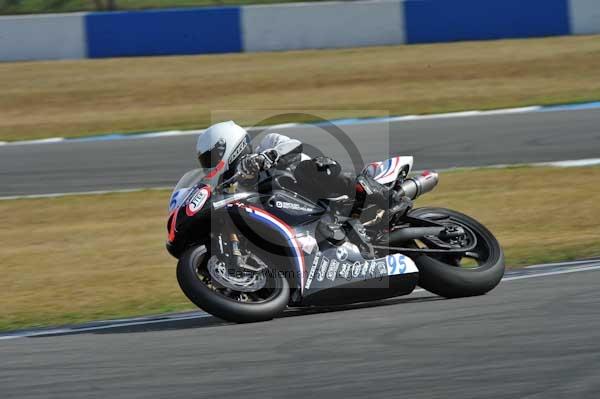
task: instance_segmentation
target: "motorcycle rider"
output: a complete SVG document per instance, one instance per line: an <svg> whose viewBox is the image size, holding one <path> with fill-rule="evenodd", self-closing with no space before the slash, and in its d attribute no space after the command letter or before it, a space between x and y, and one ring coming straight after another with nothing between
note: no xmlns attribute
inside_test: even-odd
<svg viewBox="0 0 600 399"><path fill-rule="evenodd" d="M256 182L261 172L274 168L287 169L293 172L302 194L314 200L321 198L334 197L345 195L354 200L354 210L363 209L372 204L376 205L381 209L389 209L388 217L403 214L412 206L411 200L400 193L383 185L367 175L352 176L342 172L339 163L327 157L319 157L312 159L302 152L302 142L277 133L271 133L265 136L254 152L251 147L249 134L241 127L232 121L213 124L198 137L196 149L200 165L207 172L206 179L226 180L231 179L235 174L237 183L248 186Z"/></svg>

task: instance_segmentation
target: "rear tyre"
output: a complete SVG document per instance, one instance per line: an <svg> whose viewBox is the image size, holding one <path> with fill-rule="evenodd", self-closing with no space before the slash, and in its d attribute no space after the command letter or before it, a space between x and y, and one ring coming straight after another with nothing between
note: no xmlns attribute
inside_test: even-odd
<svg viewBox="0 0 600 399"><path fill-rule="evenodd" d="M462 256L450 255L421 255L411 256L419 269L419 286L431 292L444 297L453 298L483 295L497 286L503 277L505 268L503 252L497 240L490 231L474 219L466 215L452 210L441 208L419 208L410 212L410 216L424 218L440 223L452 223L465 226L473 233L477 240L477 246L469 255L475 263L475 267L460 267Z"/></svg>
<svg viewBox="0 0 600 399"><path fill-rule="evenodd" d="M210 255L202 244L189 249L180 257L177 267L177 280L184 294L196 305L211 314L227 321L242 323L254 322L270 320L280 314L288 304L290 293L290 288L287 280L281 274L274 272L269 273L268 288L264 288L258 293L237 293L231 290L219 290L214 288L209 281L208 285L205 275ZM249 295L253 296L251 301L247 299ZM242 298L246 298L243 303Z"/></svg>

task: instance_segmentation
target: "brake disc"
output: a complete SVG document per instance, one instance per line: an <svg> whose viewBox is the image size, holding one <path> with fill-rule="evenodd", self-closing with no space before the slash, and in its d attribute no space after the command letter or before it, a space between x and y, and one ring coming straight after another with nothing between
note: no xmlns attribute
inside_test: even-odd
<svg viewBox="0 0 600 399"><path fill-rule="evenodd" d="M233 273L228 270L226 264L218 259L216 256L212 256L209 260L207 266L208 271L214 283L239 292L254 292L263 288L266 283L266 275L264 271L254 272L256 271L245 271L231 270Z"/></svg>

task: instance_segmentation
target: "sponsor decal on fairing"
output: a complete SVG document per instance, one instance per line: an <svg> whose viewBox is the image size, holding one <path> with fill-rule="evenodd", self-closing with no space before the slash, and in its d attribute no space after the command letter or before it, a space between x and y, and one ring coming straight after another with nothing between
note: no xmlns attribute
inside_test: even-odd
<svg viewBox="0 0 600 399"><path fill-rule="evenodd" d="M327 279L333 281L335 280L339 266L340 264L338 260L334 259L333 258L330 262L329 268L326 275Z"/></svg>
<svg viewBox="0 0 600 399"><path fill-rule="evenodd" d="M320 281L320 282L324 280L329 263L330 262L328 258L324 257L323 258L319 267L319 269L317 275L317 280Z"/></svg>
<svg viewBox="0 0 600 399"><path fill-rule="evenodd" d="M340 270L339 275L345 279L348 279L350 276L350 274L352 266L350 263L343 263L341 266Z"/></svg>
<svg viewBox="0 0 600 399"><path fill-rule="evenodd" d="M305 288L309 289L312 283L314 276L316 270L319 263L321 257L321 253L319 251L315 256L308 277L306 281Z"/></svg>
<svg viewBox="0 0 600 399"><path fill-rule="evenodd" d="M415 273L419 271L413 260L408 257L404 255L400 254L393 254L386 257L387 274L391 276L410 273Z"/></svg>
<svg viewBox="0 0 600 399"><path fill-rule="evenodd" d="M300 204L281 201L276 201L275 203L275 207L280 209L289 210L294 210L308 212L312 212L316 211L312 208L300 205Z"/></svg>
<svg viewBox="0 0 600 399"><path fill-rule="evenodd" d="M189 216L194 216L197 212L201 210L208 199L210 197L211 191L209 186L205 186L196 191L188 203L186 207L186 214Z"/></svg>
<svg viewBox="0 0 600 399"><path fill-rule="evenodd" d="M338 260L343 262L344 261L348 258L348 253L347 249L343 246L341 246L336 249L336 256Z"/></svg>
<svg viewBox="0 0 600 399"><path fill-rule="evenodd" d="M370 264L373 262L366 261L365 262L362 268L361 275L364 277L366 277L370 267Z"/></svg>
<svg viewBox="0 0 600 399"><path fill-rule="evenodd" d="M330 259L324 256L321 252L317 252L313 260L306 283L305 289L310 289L314 280L321 282L326 279L333 282L338 278L342 278L348 281L357 280L365 280L384 277L419 272L412 259L400 254L389 255L383 258L371 260L357 261L353 263L347 262L341 262L336 259Z"/></svg>
<svg viewBox="0 0 600 399"><path fill-rule="evenodd" d="M360 274L362 267L362 262L357 261L357 262L354 263L352 267L352 276L353 278L357 278L361 275Z"/></svg>

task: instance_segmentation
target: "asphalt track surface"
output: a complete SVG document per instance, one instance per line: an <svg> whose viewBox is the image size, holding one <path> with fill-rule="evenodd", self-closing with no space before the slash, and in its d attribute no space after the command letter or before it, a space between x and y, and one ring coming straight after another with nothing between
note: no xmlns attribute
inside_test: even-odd
<svg viewBox="0 0 600 399"><path fill-rule="evenodd" d="M600 157L600 109L579 110L446 118L346 126L342 129L356 145L365 161L385 159L389 155L415 155L415 169L539 162ZM117 141L68 142L47 144L0 146L0 196L5 196L173 186L182 174L196 166L195 153L195 136L176 136L171 137L121 140ZM350 162L346 151L320 128L295 128L276 129L281 132L305 141L348 166Z"/></svg>
<svg viewBox="0 0 600 399"><path fill-rule="evenodd" d="M92 333L0 341L0 398L86 398L90 397L167 398L183 397L256 398L286 397L377 398L597 398L600 393L600 380L597 367L600 361L600 319L597 314L600 303L600 269L502 282L493 292L481 297L446 300L424 292L375 306L355 306L333 312L295 312L270 322L240 325L227 324L212 318L103 330Z"/></svg>

